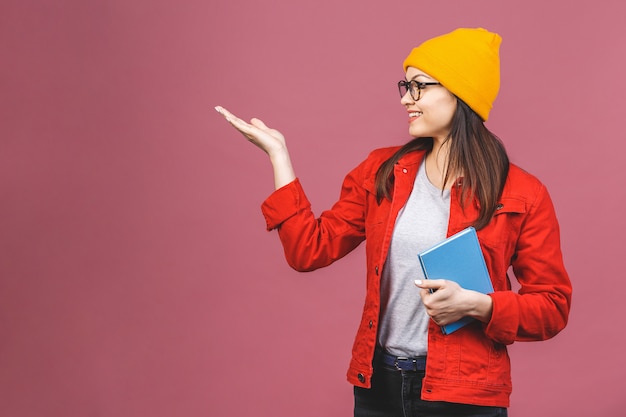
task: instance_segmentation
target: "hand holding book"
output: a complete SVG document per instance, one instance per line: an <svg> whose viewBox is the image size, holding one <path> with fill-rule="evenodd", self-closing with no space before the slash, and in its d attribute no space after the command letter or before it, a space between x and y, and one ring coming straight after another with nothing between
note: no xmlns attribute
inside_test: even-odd
<svg viewBox="0 0 626 417"><path fill-rule="evenodd" d="M438 325L443 326L456 322L466 317L471 317L483 322L487 322L491 319L492 305L492 299L487 295L476 291L463 289L460 285L453 281L440 279L432 280L416 280L414 284L423 290L420 293L422 300L428 314Z"/></svg>
<svg viewBox="0 0 626 417"><path fill-rule="evenodd" d="M451 333L471 322L476 318L485 322L490 320L492 309L491 297L485 295L493 292L493 288L478 239L476 231L473 227L468 227L418 255L420 264L427 279L416 285L423 289L421 296L428 313L442 329L445 334Z"/></svg>

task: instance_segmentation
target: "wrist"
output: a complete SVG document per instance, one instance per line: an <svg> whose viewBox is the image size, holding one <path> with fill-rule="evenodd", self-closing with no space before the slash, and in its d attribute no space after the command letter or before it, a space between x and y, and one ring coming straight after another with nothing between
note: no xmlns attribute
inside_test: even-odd
<svg viewBox="0 0 626 417"><path fill-rule="evenodd" d="M272 163L280 163L289 160L289 153L286 147L287 146L284 146L280 148L275 150L268 151L267 153Z"/></svg>
<svg viewBox="0 0 626 417"><path fill-rule="evenodd" d="M473 298L470 310L468 315L484 323L488 323L491 319L491 317L493 310L493 300L489 295L477 292L473 292Z"/></svg>
<svg viewBox="0 0 626 417"><path fill-rule="evenodd" d="M293 181L296 177L291 162L289 154L286 148L282 148L282 151L270 154L269 154L274 173L274 177L275 189L278 189Z"/></svg>

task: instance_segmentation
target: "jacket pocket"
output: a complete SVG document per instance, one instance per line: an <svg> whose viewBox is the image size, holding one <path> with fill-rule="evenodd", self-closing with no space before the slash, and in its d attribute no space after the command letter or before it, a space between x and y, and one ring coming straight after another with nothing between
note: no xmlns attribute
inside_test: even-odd
<svg viewBox="0 0 626 417"><path fill-rule="evenodd" d="M510 197L504 197L498 203L496 211L492 219L489 224L478 232L480 242L485 246L492 249L501 248L507 244L514 243L519 235L523 219L526 212L526 201L522 199Z"/></svg>

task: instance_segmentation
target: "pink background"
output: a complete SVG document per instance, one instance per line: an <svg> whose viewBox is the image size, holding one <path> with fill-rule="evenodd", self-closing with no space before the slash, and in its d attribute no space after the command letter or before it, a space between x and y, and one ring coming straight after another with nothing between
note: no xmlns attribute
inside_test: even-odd
<svg viewBox="0 0 626 417"><path fill-rule="evenodd" d="M361 247L328 269L302 275L287 267L276 234L267 232L258 206L272 190L271 169L265 155L233 131L212 108L220 104L247 118L257 116L286 134L297 172L318 213L335 202L343 176L374 148L407 141L407 122L394 84L403 76L400 64L413 45L457 27L485 27L502 35L502 89L487 125L504 140L512 160L538 176L550 189L561 223L564 255L575 289L570 325L554 341L513 345L514 386L511 417L619 415L626 405L623 389L626 367L623 296L626 284L620 263L624 258L624 102L626 65L622 1L440 1L425 3L402 1L270 1L58 0L53 2L4 0L0 6L0 416L350 416L353 390L344 378L364 296L364 255Z"/></svg>

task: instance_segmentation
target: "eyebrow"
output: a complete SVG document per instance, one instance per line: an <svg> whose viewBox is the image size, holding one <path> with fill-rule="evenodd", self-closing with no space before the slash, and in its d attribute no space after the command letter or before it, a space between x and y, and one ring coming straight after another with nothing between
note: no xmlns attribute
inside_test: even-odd
<svg viewBox="0 0 626 417"><path fill-rule="evenodd" d="M425 77L429 79L433 79L432 78L424 74L418 74L414 76L413 76L410 81L412 81L421 76Z"/></svg>

